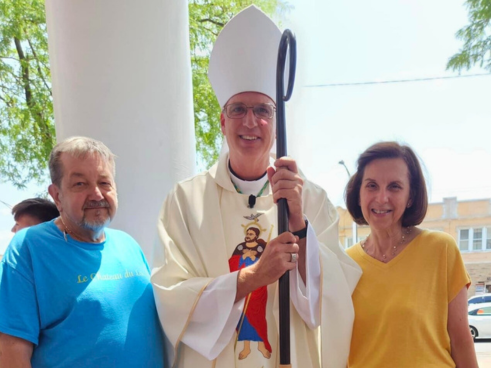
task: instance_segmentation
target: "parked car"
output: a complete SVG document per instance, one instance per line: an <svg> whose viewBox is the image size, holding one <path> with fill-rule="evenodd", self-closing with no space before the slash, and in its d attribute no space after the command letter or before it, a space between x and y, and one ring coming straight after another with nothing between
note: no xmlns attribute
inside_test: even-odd
<svg viewBox="0 0 491 368"><path fill-rule="evenodd" d="M468 299L468 305L484 303L491 303L491 293L487 293L487 294L476 295Z"/></svg>
<svg viewBox="0 0 491 368"><path fill-rule="evenodd" d="M481 338L491 338L491 303L483 303L479 304L475 304L469 307L468 312L469 326L471 334L474 339Z"/></svg>

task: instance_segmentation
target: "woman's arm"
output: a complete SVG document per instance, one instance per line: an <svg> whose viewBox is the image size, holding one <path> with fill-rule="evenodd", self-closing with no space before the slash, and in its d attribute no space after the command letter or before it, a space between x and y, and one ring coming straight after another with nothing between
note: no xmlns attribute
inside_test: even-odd
<svg viewBox="0 0 491 368"><path fill-rule="evenodd" d="M456 364L456 368L478 368L477 360L472 337L470 333L468 321L467 288L464 286L454 299L449 303L447 327L451 343L451 356Z"/></svg>

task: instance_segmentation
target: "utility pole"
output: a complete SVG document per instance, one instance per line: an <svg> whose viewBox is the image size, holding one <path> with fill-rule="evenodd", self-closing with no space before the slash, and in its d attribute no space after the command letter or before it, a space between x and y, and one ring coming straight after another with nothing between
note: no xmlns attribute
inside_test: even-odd
<svg viewBox="0 0 491 368"><path fill-rule="evenodd" d="M12 206L5 202L1 200L0 199L0 203L4 204L4 205L10 209L12 209Z"/></svg>

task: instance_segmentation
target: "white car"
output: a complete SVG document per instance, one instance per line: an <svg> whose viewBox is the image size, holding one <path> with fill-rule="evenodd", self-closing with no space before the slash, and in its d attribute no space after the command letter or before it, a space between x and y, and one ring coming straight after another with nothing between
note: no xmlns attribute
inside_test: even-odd
<svg viewBox="0 0 491 368"><path fill-rule="evenodd" d="M487 303L491 303L491 293L487 293L485 294L475 295L468 299L468 305L470 306L474 304Z"/></svg>
<svg viewBox="0 0 491 368"><path fill-rule="evenodd" d="M469 306L468 311L469 329L470 327L471 334L474 339L481 338L491 338L491 303L482 303L480 304L476 304Z"/></svg>

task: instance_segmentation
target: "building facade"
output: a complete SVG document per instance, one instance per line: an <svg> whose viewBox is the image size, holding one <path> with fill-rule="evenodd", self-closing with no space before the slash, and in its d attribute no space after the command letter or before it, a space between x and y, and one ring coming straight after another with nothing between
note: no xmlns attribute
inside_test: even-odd
<svg viewBox="0 0 491 368"><path fill-rule="evenodd" d="M443 231L453 236L457 243L462 255L467 270L472 279L472 283L468 291L468 296L484 293L491 293L491 199L458 201L456 197L444 198L443 202L429 204L426 216L420 227L426 229ZM353 226L352 218L346 209L339 207L337 209L340 216L339 229L340 242L346 248L353 245L354 232L357 241L365 239L370 232L369 226Z"/></svg>

